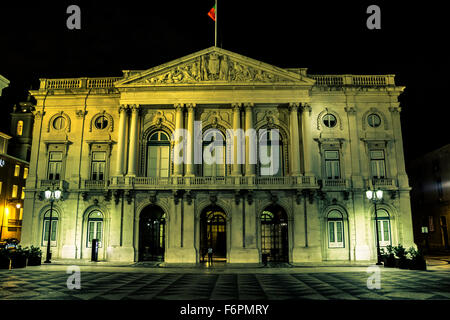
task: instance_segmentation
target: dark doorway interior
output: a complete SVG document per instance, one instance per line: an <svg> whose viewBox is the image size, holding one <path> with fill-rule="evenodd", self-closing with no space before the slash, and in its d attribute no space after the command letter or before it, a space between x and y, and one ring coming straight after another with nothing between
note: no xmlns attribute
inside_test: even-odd
<svg viewBox="0 0 450 320"><path fill-rule="evenodd" d="M268 207L262 212L261 219L261 245L263 258L266 257L268 262L289 262L288 247L288 222L286 213L282 207L278 205L273 205Z"/></svg>
<svg viewBox="0 0 450 320"><path fill-rule="evenodd" d="M226 254L227 250L226 243L226 216L224 212L220 207L214 206L209 206L201 213L200 234L200 251L201 253L200 262L207 262L207 253L210 246L213 250L213 261L219 261L226 262Z"/></svg>
<svg viewBox="0 0 450 320"><path fill-rule="evenodd" d="M159 206L153 205L145 207L140 216L139 231L140 238L139 241L139 261L164 261L165 241L165 213Z"/></svg>

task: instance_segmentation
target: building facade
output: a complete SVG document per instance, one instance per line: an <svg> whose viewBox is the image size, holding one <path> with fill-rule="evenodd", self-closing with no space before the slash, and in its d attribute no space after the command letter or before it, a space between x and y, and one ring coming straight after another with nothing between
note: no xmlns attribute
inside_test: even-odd
<svg viewBox="0 0 450 320"><path fill-rule="evenodd" d="M23 160L7 154L8 146L8 141L12 137L0 132L0 213L1 217L0 226L0 241L13 238L20 240L23 216L26 178L29 172L29 163Z"/></svg>
<svg viewBox="0 0 450 320"><path fill-rule="evenodd" d="M109 261L159 260L168 263L200 263L209 247L213 248L215 259L233 263L260 263L265 256L270 261L297 263L332 261L368 261L376 258L375 216L372 203L365 198L368 187L383 188L385 196L378 212L381 244L414 246L413 240L408 179L405 170L400 121L398 96L404 88L395 85L393 75L360 76L352 75L310 75L305 68L283 69L216 47L212 47L144 71L127 70L118 78L41 79L40 89L30 91L37 100L31 157L31 168L26 187L23 242L44 247L47 243L50 204L43 199L42 192L55 183L63 192L63 201L54 202L51 245L53 258L90 259L92 239L100 239L99 259ZM280 169L267 174L267 162L252 159L254 150L278 153L277 164ZM212 144L217 147L213 154L215 161L197 161ZM247 134L243 140L229 135L240 129ZM279 143L271 144L272 137L279 134ZM178 129L185 129L188 135L181 138ZM257 137L258 143L252 143L252 131ZM184 157L183 163L176 162L180 155ZM223 141L236 141L231 147Z"/></svg>
<svg viewBox="0 0 450 320"><path fill-rule="evenodd" d="M414 235L417 244L424 248L432 250L450 250L449 237L448 221L450 221L450 191L448 183L450 180L450 144L431 152L411 162L408 167L408 172L411 178L413 188L411 193L412 211L414 226ZM423 226L428 229L422 230Z"/></svg>

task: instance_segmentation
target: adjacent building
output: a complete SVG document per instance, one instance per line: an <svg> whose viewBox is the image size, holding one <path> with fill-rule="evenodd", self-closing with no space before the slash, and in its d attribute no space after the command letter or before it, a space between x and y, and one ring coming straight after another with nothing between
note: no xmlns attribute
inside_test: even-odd
<svg viewBox="0 0 450 320"><path fill-rule="evenodd" d="M412 161L408 168L408 172L411 178L413 188L411 193L412 201L412 210L414 225L414 236L418 245L422 247L427 247L432 250L450 250L449 237L448 221L450 221L450 190L449 186L450 176L450 144L440 148Z"/></svg>
<svg viewBox="0 0 450 320"><path fill-rule="evenodd" d="M379 227L380 244L414 246L408 180L405 170L398 99L404 88L395 84L394 75L312 75L304 68L280 68L216 47L212 47L147 70L126 70L121 77L52 79L41 79L40 89L29 91L37 100L30 161L31 167L25 193L25 205L22 240L24 245L46 246L51 231L52 258L57 259L90 259L92 240L99 239L99 259L109 261L134 261L159 260L168 263L201 263L209 246L213 248L215 259L232 263L260 263L265 256L270 261L297 263L332 261L373 261L376 257L376 222ZM383 202L378 205L378 221L376 221L373 203L366 199L365 193L368 188L384 189ZM51 187L63 190L63 200L54 203L52 212L42 192ZM275 161L279 170L270 170L262 155L279 154ZM244 140L233 135L240 129L246 133ZM214 150L208 157L206 150Z"/></svg>
<svg viewBox="0 0 450 320"><path fill-rule="evenodd" d="M0 75L0 97L2 94L2 90L7 87L9 86L10 81L4 77L5 76Z"/></svg>
<svg viewBox="0 0 450 320"><path fill-rule="evenodd" d="M29 172L29 163L23 160L7 154L8 142L12 137L0 132L0 214L1 218L0 223L0 241L4 241L6 239L14 238L20 240L24 207L25 189L26 179Z"/></svg>

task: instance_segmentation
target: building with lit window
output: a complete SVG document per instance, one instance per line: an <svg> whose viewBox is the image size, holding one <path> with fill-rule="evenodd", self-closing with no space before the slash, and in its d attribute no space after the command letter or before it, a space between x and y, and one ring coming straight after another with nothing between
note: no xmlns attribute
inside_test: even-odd
<svg viewBox="0 0 450 320"><path fill-rule="evenodd" d="M280 68L216 47L212 47L147 70L125 70L120 78L93 78L41 79L40 89L30 91L37 101L23 224L23 243L46 246L50 205L41 195L52 184L63 190L63 201L55 202L52 223L52 255L54 259L90 259L92 239L100 239L99 259L109 261L134 261L157 260L169 263L201 263L208 249L213 247L214 259L234 263L260 263L265 256L270 261L297 263L373 261L376 257L376 224L373 203L366 199L365 192L368 188L384 189L383 202L377 205L381 244L414 246L413 239L408 179L405 171L398 98L404 88L395 84L393 75L312 75L304 68ZM257 153L277 154L275 169L260 157L252 159L254 149ZM243 140L231 135L240 129L247 134ZM181 138L177 129L185 129L188 135ZM207 151L213 144L215 152L209 156ZM184 157L183 163L176 162L180 155ZM236 141L231 147L225 141Z"/></svg>
<svg viewBox="0 0 450 320"><path fill-rule="evenodd" d="M23 206L25 195L25 189L26 179L29 173L29 163L23 160L7 154L8 146L8 141L12 137L0 132L0 218L0 241L4 241L6 239L14 238L20 240L21 236L22 221L24 208Z"/></svg>
<svg viewBox="0 0 450 320"><path fill-rule="evenodd" d="M412 205L412 211L414 226L414 234L417 244L424 248L428 246L428 249L435 250L450 250L449 237L448 221L450 221L450 190L449 186L450 176L450 144L431 152L411 162L408 167L408 172L411 178L413 188L411 193ZM425 231L422 227L426 227Z"/></svg>

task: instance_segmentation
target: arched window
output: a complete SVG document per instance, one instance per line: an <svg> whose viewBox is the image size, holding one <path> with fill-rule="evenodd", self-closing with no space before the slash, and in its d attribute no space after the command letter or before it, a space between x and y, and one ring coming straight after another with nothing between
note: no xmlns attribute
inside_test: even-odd
<svg viewBox="0 0 450 320"><path fill-rule="evenodd" d="M92 240L97 238L98 242L98 247L102 247L103 224L103 215L100 211L96 210L90 213L88 217L87 230L87 247L91 247L92 245Z"/></svg>
<svg viewBox="0 0 450 320"><path fill-rule="evenodd" d="M147 145L147 177L169 177L170 159L170 141L168 136L165 132L161 131L157 131L150 135Z"/></svg>
<svg viewBox="0 0 450 320"><path fill-rule="evenodd" d="M23 121L21 120L17 122L17 128L16 135L18 136L22 136L23 132Z"/></svg>
<svg viewBox="0 0 450 320"><path fill-rule="evenodd" d="M259 146L260 150L259 151L258 157L260 173L261 176L283 176L284 169L283 164L283 146L280 134L278 129L263 129L259 131L260 140Z"/></svg>
<svg viewBox="0 0 450 320"><path fill-rule="evenodd" d="M377 212L378 233L378 237L380 246L386 246L391 244L390 218L389 213L384 209L378 209Z"/></svg>
<svg viewBox="0 0 450 320"><path fill-rule="evenodd" d="M328 213L327 221L328 223L328 243L330 248L344 248L344 223L342 213L337 210L333 210Z"/></svg>
<svg viewBox="0 0 450 320"><path fill-rule="evenodd" d="M48 245L48 241L49 233L50 231L50 238L51 246L56 246L57 244L57 238L58 218L58 213L54 210L52 211L51 224L51 228L50 225L50 210L47 210L44 216L43 222L42 243L43 247Z"/></svg>
<svg viewBox="0 0 450 320"><path fill-rule="evenodd" d="M203 176L208 177L224 177L226 174L226 166L225 161L226 157L225 140L224 136L220 130L216 129L207 129L203 136Z"/></svg>

